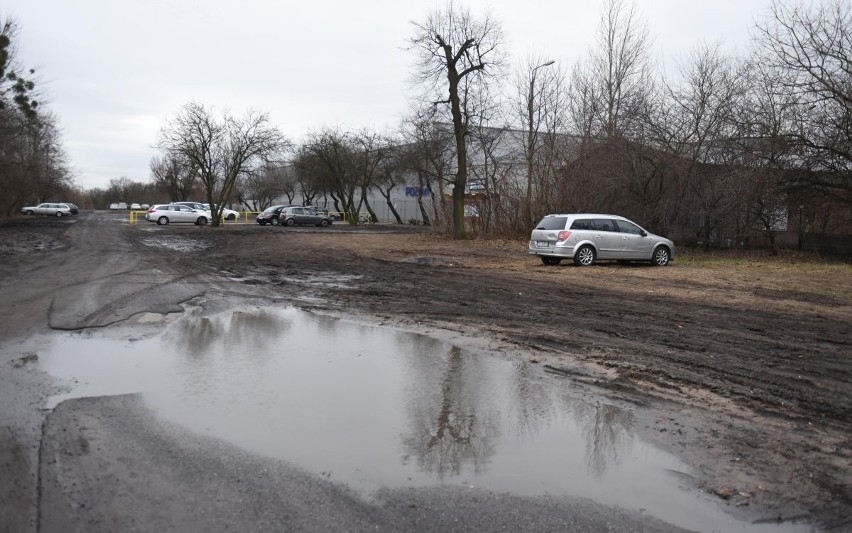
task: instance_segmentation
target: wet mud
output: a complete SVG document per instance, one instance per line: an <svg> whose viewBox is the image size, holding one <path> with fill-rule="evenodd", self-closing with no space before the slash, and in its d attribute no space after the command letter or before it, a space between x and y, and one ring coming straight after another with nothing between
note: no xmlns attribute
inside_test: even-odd
<svg viewBox="0 0 852 533"><path fill-rule="evenodd" d="M158 318L203 300L203 316L212 317L246 301L279 309L292 307L373 327L382 325L421 334L463 351L455 360L449 348L439 350L440 363L418 369L415 358L407 363L428 387L408 391L418 401L399 400L408 438L402 463L422 472L476 479L477 460L495 449L493 434L519 423L487 415L465 417L471 396L443 412L443 396L458 398L457 385L446 376L477 375L476 383L488 383L489 372L528 372L527 385L544 379L572 393L554 402L573 417L556 425L576 427L584 472L611 472L615 456L630 458L630 441L672 454L677 484L724 507L731 515L760 523L813 524L830 531L852 528L848 512L852 502L852 424L850 302L844 294L805 293L795 287L749 288L724 279L685 275L676 262L666 269L615 266L546 268L525 255L523 243L445 241L408 227L333 228L329 231L231 226L221 229L185 227L152 232L151 227L119 225L107 215L93 214L83 228L50 220L0 226L0 253L11 260L0 267L4 279L0 296L15 301L18 312L0 311L0 338L11 339L30 333L48 334L38 317L62 317L62 329L85 331L123 322L147 329L148 336L177 327L181 320ZM112 299L95 296L92 301L107 302L84 313L65 312L53 303L84 298L68 298L117 253L126 253L127 275L96 274L95 287L137 286ZM526 405L524 418L539 420L537 433L552 422L537 399ZM610 448L602 462L586 451L591 434ZM490 357L506 367L500 371L480 369ZM599 420L598 428L584 432L580 420ZM248 350L256 357L271 358L261 350ZM843 287L852 283L843 276L834 282ZM38 245L25 253L27 239ZM321 471L343 476L339 468Z"/></svg>

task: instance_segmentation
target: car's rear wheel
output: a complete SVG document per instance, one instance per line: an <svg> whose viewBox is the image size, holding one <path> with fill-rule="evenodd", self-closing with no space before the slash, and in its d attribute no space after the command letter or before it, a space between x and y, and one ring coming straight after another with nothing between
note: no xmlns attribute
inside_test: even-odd
<svg viewBox="0 0 852 533"><path fill-rule="evenodd" d="M551 266L555 266L560 264L562 259L558 257L545 256L541 256L541 260L544 265Z"/></svg>
<svg viewBox="0 0 852 533"><path fill-rule="evenodd" d="M157 219L157 224L160 225L167 225L169 222L168 218L164 216L162 216Z"/></svg>
<svg viewBox="0 0 852 533"><path fill-rule="evenodd" d="M273 225L278 225L280 224L280 220L276 217L273 217L270 222Z"/></svg>
<svg viewBox="0 0 852 533"><path fill-rule="evenodd" d="M665 266L669 263L671 255L669 249L664 246L660 246L655 250L653 255L652 264L656 266Z"/></svg>
<svg viewBox="0 0 852 533"><path fill-rule="evenodd" d="M295 224L295 220L292 218L288 218L287 220L286 218L285 224L288 226L294 226Z"/></svg>
<svg viewBox="0 0 852 533"><path fill-rule="evenodd" d="M203 217L198 217L198 219L196 221L196 225L202 225L200 226L206 225L208 221L207 218L202 216Z"/></svg>
<svg viewBox="0 0 852 533"><path fill-rule="evenodd" d="M573 259L576 266L590 266L594 264L596 257L595 251L592 247L588 245L584 245L576 252Z"/></svg>

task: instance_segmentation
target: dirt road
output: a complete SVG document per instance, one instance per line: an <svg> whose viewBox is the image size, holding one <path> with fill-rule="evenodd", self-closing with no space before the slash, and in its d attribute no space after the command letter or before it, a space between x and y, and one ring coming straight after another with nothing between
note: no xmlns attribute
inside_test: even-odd
<svg viewBox="0 0 852 533"><path fill-rule="evenodd" d="M151 309L180 308L179 304L217 286L221 292L275 298L303 307L401 326L412 330L450 332L470 342L489 338L489 349L539 364L542 371L563 376L569 382L636 405L641 437L677 454L701 473L696 485L726 501L734 512L787 520L797 517L833 531L852 527L852 349L852 272L848 265L788 260L700 260L681 256L667 269L642 266L546 267L525 254L524 243L485 241L450 242L411 227L371 226L361 228L301 229L234 225L222 228L168 227L168 241L153 239L150 227L119 224L115 215L94 212L78 220L22 219L0 223L0 302L0 338L5 344L49 328L70 330L119 324ZM0 512L0 523L10 524L10 532L38 524L38 444L43 413L37 410L50 390L48 381L28 366L26 353L19 358L1 363L0 391L15 391L15 407L2 414L0 500L8 502Z"/></svg>

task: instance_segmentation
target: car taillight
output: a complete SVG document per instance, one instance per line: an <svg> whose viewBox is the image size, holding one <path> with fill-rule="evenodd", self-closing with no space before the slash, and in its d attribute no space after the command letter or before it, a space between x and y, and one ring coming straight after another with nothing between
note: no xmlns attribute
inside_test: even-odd
<svg viewBox="0 0 852 533"><path fill-rule="evenodd" d="M565 241L570 237L571 233L570 231L564 230L559 232L557 238L557 242L561 242Z"/></svg>

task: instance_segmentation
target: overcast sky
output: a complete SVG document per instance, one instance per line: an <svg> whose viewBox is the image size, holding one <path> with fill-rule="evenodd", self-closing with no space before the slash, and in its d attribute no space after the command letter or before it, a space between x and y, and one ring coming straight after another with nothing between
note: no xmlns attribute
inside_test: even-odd
<svg viewBox="0 0 852 533"><path fill-rule="evenodd" d="M160 127L190 100L240 115L250 106L269 113L272 120L292 141L299 142L307 133L327 125L354 129L369 127L381 130L395 127L406 110L406 98L412 94L409 83L414 56L403 48L412 31L411 21L423 21L428 12L447 3L430 0L278 0L4 0L0 16L15 18L19 24L18 57L23 66L37 68L39 85L49 109L58 116L77 184L86 188L107 186L111 178L126 176L137 182L150 180L149 164ZM602 0L468 0L462 4L476 14L490 13L503 24L513 62L535 53L554 60L567 69L584 56L594 41ZM637 0L638 9L648 22L655 58L670 61L685 57L696 42L723 40L726 51L746 53L752 22L765 11L768 0Z"/></svg>

